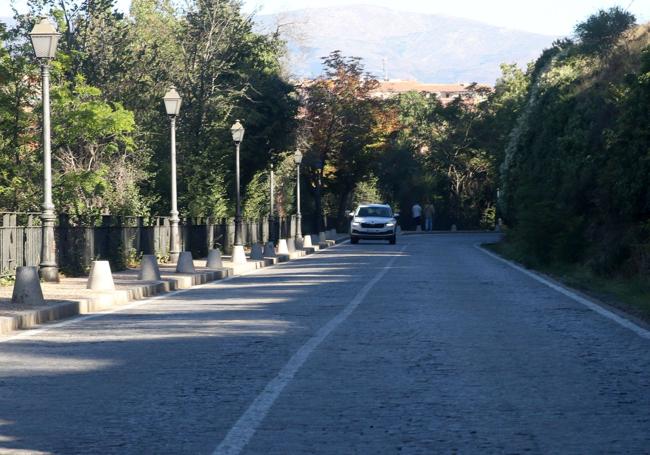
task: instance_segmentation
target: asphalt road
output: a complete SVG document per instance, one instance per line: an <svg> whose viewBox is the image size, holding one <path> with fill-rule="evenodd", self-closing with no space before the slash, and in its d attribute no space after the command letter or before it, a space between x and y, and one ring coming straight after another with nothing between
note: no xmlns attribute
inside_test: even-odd
<svg viewBox="0 0 650 455"><path fill-rule="evenodd" d="M650 453L650 340L476 249L475 243L495 238L491 235L455 235L401 236L397 245L370 243L340 246L307 258L260 271L255 274L205 286L116 313L72 323L18 339L0 339L0 453L115 454L413 454L456 453Z"/></svg>

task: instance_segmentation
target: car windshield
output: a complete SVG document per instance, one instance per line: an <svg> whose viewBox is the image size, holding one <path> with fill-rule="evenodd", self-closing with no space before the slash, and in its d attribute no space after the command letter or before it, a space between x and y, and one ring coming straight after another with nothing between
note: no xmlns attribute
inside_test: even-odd
<svg viewBox="0 0 650 455"><path fill-rule="evenodd" d="M360 207L356 216L361 217L384 217L388 218L393 217L390 208L386 207Z"/></svg>

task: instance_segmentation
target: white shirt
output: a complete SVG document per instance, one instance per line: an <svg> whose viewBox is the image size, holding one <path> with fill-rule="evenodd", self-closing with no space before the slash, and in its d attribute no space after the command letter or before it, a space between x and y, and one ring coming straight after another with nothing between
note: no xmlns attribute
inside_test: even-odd
<svg viewBox="0 0 650 455"><path fill-rule="evenodd" d="M422 209L420 205L419 204L415 204L412 208L412 214L413 218L421 217L422 211Z"/></svg>

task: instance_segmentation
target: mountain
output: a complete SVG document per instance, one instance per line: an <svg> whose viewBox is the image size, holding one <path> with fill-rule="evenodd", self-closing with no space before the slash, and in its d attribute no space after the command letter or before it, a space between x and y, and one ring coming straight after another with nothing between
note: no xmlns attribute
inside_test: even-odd
<svg viewBox="0 0 650 455"><path fill-rule="evenodd" d="M492 84L500 74L499 65L504 62L524 65L538 57L542 50L550 45L557 37L537 34L503 28L461 18L398 11L381 7L357 5L353 6L305 9L270 15L260 15L255 19L260 30L271 31L278 27L288 43L290 72L297 77L314 77L321 73L321 58L334 50L341 50L344 55L361 57L364 61L366 69L379 78L384 77L383 62L385 58L387 75L390 79L413 79L425 82L451 83L456 82L478 82Z"/></svg>

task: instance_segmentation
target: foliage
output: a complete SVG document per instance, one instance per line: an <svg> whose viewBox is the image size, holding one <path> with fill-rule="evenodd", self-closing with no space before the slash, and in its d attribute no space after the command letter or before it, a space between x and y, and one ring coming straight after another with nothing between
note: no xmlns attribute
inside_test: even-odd
<svg viewBox="0 0 650 455"><path fill-rule="evenodd" d="M258 172L251 180L246 189L242 210L243 217L246 219L256 219L262 216L268 215L270 211L270 193L268 171L264 170Z"/></svg>
<svg viewBox="0 0 650 455"><path fill-rule="evenodd" d="M354 190L352 201L353 201L352 205L353 207L359 204L366 203L382 203L383 201L381 193L378 186L378 179L374 175L358 183L357 184Z"/></svg>
<svg viewBox="0 0 650 455"><path fill-rule="evenodd" d="M242 145L242 187L246 187L255 174L266 167L271 156L291 147L297 101L292 86L282 78L281 60L285 45L277 34L265 35L254 32L252 19L241 12L238 0L189 0L181 10L172 0L133 0L128 17L114 10L115 0L30 0L28 14L15 16L16 25L9 30L0 29L0 82L0 208L12 210L39 210L41 171L38 98L40 91L38 73L27 35L38 16L48 16L57 23L62 35L52 69L51 89L52 99L54 197L58 211L68 211L79 219L88 219L99 213L138 215L169 212L170 188L169 127L161 97L174 82L184 100L177 123L179 208L183 216L225 216L234 214L234 148L227 129L238 116L246 127L246 140Z"/></svg>
<svg viewBox="0 0 650 455"><path fill-rule="evenodd" d="M351 204L353 192L357 184L372 174L373 162L385 139L384 130L378 127L381 123L383 111L381 102L371 96L372 90L377 87L377 80L365 72L361 59L354 57L346 57L339 51L335 51L323 58L324 74L304 88L304 110L298 142L302 146L305 157L304 163L312 170L308 173L309 187L313 193L321 190L330 195L336 195L334 204L339 222L343 222L346 213Z"/></svg>
<svg viewBox="0 0 650 455"><path fill-rule="evenodd" d="M599 13L576 27L580 40L576 43L557 43L554 52L545 52L543 65L538 61L533 70L524 105L510 134L502 166L503 201L500 208L513 229L511 238L516 246L541 264L564 263L585 264L598 274L613 275L634 275L642 272L637 252L650 242L650 234L644 228L650 218L650 158L648 146L650 142L650 87L648 83L650 67L650 29L646 26L632 30L622 39L620 33L628 28L634 17L614 10Z"/></svg>
<svg viewBox="0 0 650 455"><path fill-rule="evenodd" d="M56 190L56 205L62 211L78 217L107 211L114 214L125 214L140 215L146 213L147 201L139 193L137 184L148 176L137 167L148 160L148 156L136 148L133 136L135 125L133 113L124 109L119 103L109 104L101 99L101 90L86 84L83 76L79 75L71 82L65 82L54 88L52 95L52 111L58 113L53 119L53 156L58 165L59 172L54 183Z"/></svg>
<svg viewBox="0 0 650 455"><path fill-rule="evenodd" d="M575 32L580 41L580 51L589 54L597 53L602 54L608 52L616 42L622 33L635 24L636 20L635 16L619 7L614 7L607 10L601 10L596 14L589 17L586 21L579 24L575 27Z"/></svg>
<svg viewBox="0 0 650 455"><path fill-rule="evenodd" d="M4 24L0 23L0 208L10 211L32 211L40 209L40 181L33 178L42 174L40 150L34 145L39 136L33 110L35 98L39 92L40 88L37 82L37 69L25 54L29 50L27 45L19 39L20 31L18 27L7 30Z"/></svg>

